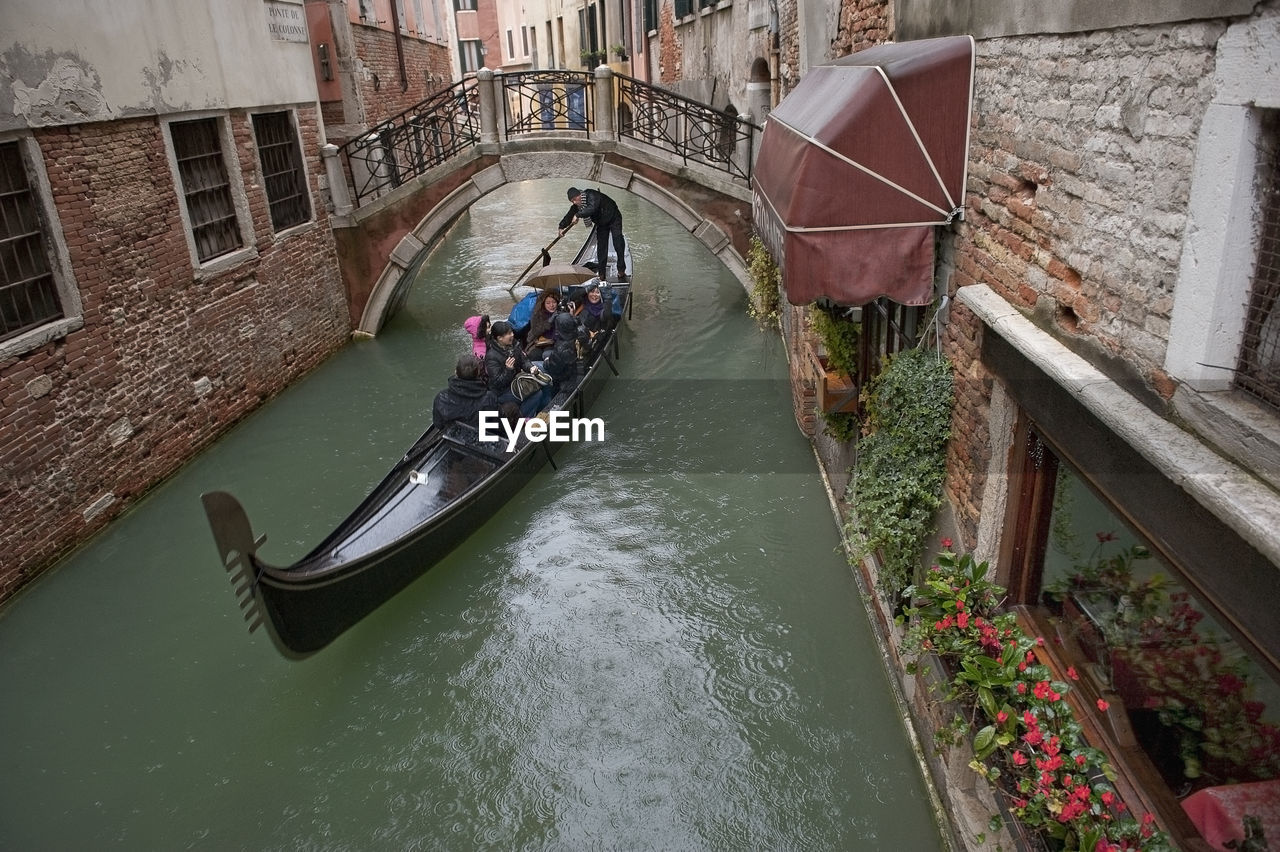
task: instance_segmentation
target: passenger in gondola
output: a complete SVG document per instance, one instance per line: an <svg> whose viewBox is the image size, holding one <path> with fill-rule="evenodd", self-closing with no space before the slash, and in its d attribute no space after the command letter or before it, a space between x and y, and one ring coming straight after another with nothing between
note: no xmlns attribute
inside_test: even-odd
<svg viewBox="0 0 1280 852"><path fill-rule="evenodd" d="M435 395L432 408L432 424L441 430L451 423L460 422L478 429L480 410L498 410L498 401L487 385L481 372L482 364L473 353L465 353L458 357L455 367L455 374L450 378L446 387Z"/></svg>
<svg viewBox="0 0 1280 852"><path fill-rule="evenodd" d="M528 331L526 352L533 360L542 360L547 350L554 344L555 338L554 319L559 310L559 294L553 290L545 290L540 294L538 305L531 317Z"/></svg>
<svg viewBox="0 0 1280 852"><path fill-rule="evenodd" d="M569 385L578 377L580 358L579 340L586 335L577 320L571 313L565 311L557 314L554 320L555 334L555 342L544 360L544 370L554 379L556 391Z"/></svg>
<svg viewBox="0 0 1280 852"><path fill-rule="evenodd" d="M487 314L469 317L463 325L471 339L473 354L483 362L486 354L487 338L489 333L490 319Z"/></svg>
<svg viewBox="0 0 1280 852"><path fill-rule="evenodd" d="M518 402L523 415L527 417L536 414L550 399L553 391L549 385L537 393L532 394L521 400L512 391L512 381L519 372L532 370L534 365L516 341L514 331L507 321L499 321L492 324L485 362L489 390L496 396L498 405L508 402Z"/></svg>
<svg viewBox="0 0 1280 852"><path fill-rule="evenodd" d="M604 300L598 283L593 282L587 286L584 301L578 312L578 318L585 332L588 346L594 346L597 339L612 326L614 319L612 305Z"/></svg>

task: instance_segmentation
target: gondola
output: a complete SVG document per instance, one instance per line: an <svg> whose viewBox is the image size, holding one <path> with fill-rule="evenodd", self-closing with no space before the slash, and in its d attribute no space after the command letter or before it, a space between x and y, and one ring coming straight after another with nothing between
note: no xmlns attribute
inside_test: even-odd
<svg viewBox="0 0 1280 852"><path fill-rule="evenodd" d="M473 533L530 481L562 444L547 441L524 441L508 453L506 441L481 443L477 431L466 424L451 424L442 429L429 428L351 514L313 550L288 567L270 566L256 555L266 536L256 538L244 509L233 495L220 490L202 494L202 500L224 568L228 571L251 633L265 625L277 649L288 658L301 658L317 652L425 572ZM617 336L630 311L632 279L618 280L612 262L600 286L613 307L614 323L584 356L577 378L560 388L547 410L581 418L599 395L606 380L616 372ZM591 234L574 262L594 253L595 240ZM628 245L626 269L633 274Z"/></svg>

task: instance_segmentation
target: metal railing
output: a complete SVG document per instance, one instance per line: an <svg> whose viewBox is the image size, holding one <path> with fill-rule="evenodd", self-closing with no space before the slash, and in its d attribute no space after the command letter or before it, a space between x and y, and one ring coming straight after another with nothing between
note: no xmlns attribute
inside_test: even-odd
<svg viewBox="0 0 1280 852"><path fill-rule="evenodd" d="M561 71L532 71L505 74L501 77L506 134L509 136L542 131L572 131L589 132L594 129L594 75L587 72Z"/></svg>
<svg viewBox="0 0 1280 852"><path fill-rule="evenodd" d="M344 144L341 148L348 169L356 205L385 193L418 176L478 143L480 138L480 111L476 79L467 79L439 92Z"/></svg>
<svg viewBox="0 0 1280 852"><path fill-rule="evenodd" d="M722 111L667 90L617 73L618 134L676 154L685 164L695 162L746 180L751 178L755 135L762 129L730 111Z"/></svg>
<svg viewBox="0 0 1280 852"><path fill-rule="evenodd" d="M484 140L498 143L526 134L590 134L604 138L623 138L652 147L687 164L695 163L745 181L751 178L755 139L761 128L729 111L720 110L625 75L612 74L609 86L593 72L555 71L529 71L470 78L441 91L342 145L338 150L355 207L392 190Z"/></svg>

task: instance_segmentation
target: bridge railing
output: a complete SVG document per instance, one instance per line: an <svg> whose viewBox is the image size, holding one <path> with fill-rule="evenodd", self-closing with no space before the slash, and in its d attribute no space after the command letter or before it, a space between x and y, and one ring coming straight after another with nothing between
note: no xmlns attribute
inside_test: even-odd
<svg viewBox="0 0 1280 852"><path fill-rule="evenodd" d="M385 193L451 158L480 141L480 108L477 83L473 77L439 91L407 110L379 124L340 147L356 207Z"/></svg>
<svg viewBox="0 0 1280 852"><path fill-rule="evenodd" d="M588 132L594 129L594 75L588 72L560 71L528 71L495 75L495 80L499 80L503 91L504 127L507 137L520 134L549 131L569 131Z"/></svg>
<svg viewBox="0 0 1280 852"><path fill-rule="evenodd" d="M751 178L756 139L762 129L731 111L723 111L603 67L594 72L532 71L505 73L486 71L443 90L342 145L329 168L335 208L342 212L363 205L480 143L494 143L500 148L508 140L529 134L581 136L597 139L625 139L657 149L687 165L692 162L746 181Z"/></svg>
<svg viewBox="0 0 1280 852"><path fill-rule="evenodd" d="M674 154L686 163L695 162L745 180L751 178L755 137L762 129L731 111L722 111L667 90L621 74L616 74L618 94L616 126L619 134Z"/></svg>

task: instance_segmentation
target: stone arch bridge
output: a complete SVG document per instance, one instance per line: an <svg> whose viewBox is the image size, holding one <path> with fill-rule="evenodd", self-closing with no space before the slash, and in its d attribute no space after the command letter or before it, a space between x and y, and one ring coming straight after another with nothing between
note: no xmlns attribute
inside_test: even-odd
<svg viewBox="0 0 1280 852"><path fill-rule="evenodd" d="M333 227L355 334L374 335L407 295L415 262L473 202L505 184L531 179L563 178L623 189L657 204L706 245L745 286L749 281L744 261L752 231L750 173L761 130L750 122L601 67L594 72L523 72L505 75L486 69L343 145L324 148L326 171L334 206Z"/></svg>

